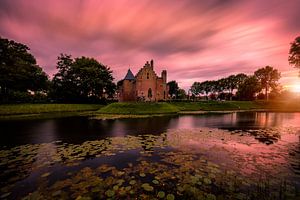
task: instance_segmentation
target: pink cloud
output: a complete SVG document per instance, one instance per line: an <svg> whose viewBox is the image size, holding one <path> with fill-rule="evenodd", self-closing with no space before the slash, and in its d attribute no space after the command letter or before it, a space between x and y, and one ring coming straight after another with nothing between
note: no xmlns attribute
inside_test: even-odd
<svg viewBox="0 0 300 200"><path fill-rule="evenodd" d="M298 0L282 1L234 1L230 0L198 1L193 0L176 2L172 1L128 1L124 0L112 1L80 0L68 1L49 1L1 0L0 5L0 35L27 44L41 65L50 76L56 72L55 65L57 56L61 53L68 53L74 56L88 56L95 57L101 62L113 68L116 80L122 79L129 67L136 73L146 60L154 59L158 74L163 69L168 69L168 80L177 80L183 88L188 89L193 82L219 78L235 73L252 73L259 67L270 65L279 69L282 73L282 84L289 84L297 80L297 73L287 62L289 43L300 34L300 15L298 11L300 4Z"/></svg>

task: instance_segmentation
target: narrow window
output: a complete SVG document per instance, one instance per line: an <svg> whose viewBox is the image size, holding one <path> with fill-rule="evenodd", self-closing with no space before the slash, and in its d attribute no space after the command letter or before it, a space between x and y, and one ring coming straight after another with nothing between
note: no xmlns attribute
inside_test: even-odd
<svg viewBox="0 0 300 200"><path fill-rule="evenodd" d="M147 79L149 79L149 73L147 73Z"/></svg>
<svg viewBox="0 0 300 200"><path fill-rule="evenodd" d="M152 98L152 89L150 87L148 90L148 98Z"/></svg>
<svg viewBox="0 0 300 200"><path fill-rule="evenodd" d="M165 98L165 90L164 92L164 100Z"/></svg>

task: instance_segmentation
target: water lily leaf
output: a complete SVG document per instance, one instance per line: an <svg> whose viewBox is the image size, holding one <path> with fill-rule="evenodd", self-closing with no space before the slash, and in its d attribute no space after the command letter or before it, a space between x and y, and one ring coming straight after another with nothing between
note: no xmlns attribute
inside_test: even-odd
<svg viewBox="0 0 300 200"><path fill-rule="evenodd" d="M132 185L136 184L136 181L134 180L132 180L128 183L131 185Z"/></svg>
<svg viewBox="0 0 300 200"><path fill-rule="evenodd" d="M48 172L43 174L42 173L41 177L44 178L49 176L51 174Z"/></svg>
<svg viewBox="0 0 300 200"><path fill-rule="evenodd" d="M167 200L174 200L175 198L176 197L172 194L169 194L166 196Z"/></svg>
<svg viewBox="0 0 300 200"><path fill-rule="evenodd" d="M130 186L126 186L125 189L127 191L131 190L132 187Z"/></svg>
<svg viewBox="0 0 300 200"><path fill-rule="evenodd" d="M113 185L113 190L118 190L120 188L118 187L120 186L116 185L114 187Z"/></svg>
<svg viewBox="0 0 300 200"><path fill-rule="evenodd" d="M10 193L6 193L0 196L1 199L8 197L11 193L9 192Z"/></svg>
<svg viewBox="0 0 300 200"><path fill-rule="evenodd" d="M204 177L203 182L208 185L212 183L210 179L209 178L205 178Z"/></svg>
<svg viewBox="0 0 300 200"><path fill-rule="evenodd" d="M52 192L52 196L57 196L61 194L63 192L61 190L57 190L59 191L55 191L53 194Z"/></svg>
<svg viewBox="0 0 300 200"><path fill-rule="evenodd" d="M216 196L213 194L207 194L206 198L208 199L206 200L217 200Z"/></svg>
<svg viewBox="0 0 300 200"><path fill-rule="evenodd" d="M163 191L159 191L157 195L157 197L162 198L166 197L165 196L165 192Z"/></svg>
<svg viewBox="0 0 300 200"><path fill-rule="evenodd" d="M159 185L159 181L157 180L152 180L152 183L157 185L158 183Z"/></svg>
<svg viewBox="0 0 300 200"><path fill-rule="evenodd" d="M145 173L141 173L139 174L141 177L145 177L147 175Z"/></svg>
<svg viewBox="0 0 300 200"><path fill-rule="evenodd" d="M115 192L112 190L108 190L104 193L109 197L111 197L115 195Z"/></svg>
<svg viewBox="0 0 300 200"><path fill-rule="evenodd" d="M143 183L141 187L145 190L148 191L153 191L154 189L152 186L147 183L144 183L144 185Z"/></svg>

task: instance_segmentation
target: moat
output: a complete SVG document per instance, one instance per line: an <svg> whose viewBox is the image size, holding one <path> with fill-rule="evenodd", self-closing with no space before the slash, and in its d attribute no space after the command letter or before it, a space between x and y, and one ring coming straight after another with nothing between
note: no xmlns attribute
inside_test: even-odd
<svg viewBox="0 0 300 200"><path fill-rule="evenodd" d="M125 199L138 197L143 200L152 197L164 199L194 199L198 198L209 199L298 199L300 194L300 113L241 112L241 113L170 116L133 119L97 120L86 117L73 117L54 119L0 121L1 141L0 162L1 176L1 198L15 199L28 198L39 198L56 199L60 198L73 199L79 198L96 199L110 198L115 199Z"/></svg>

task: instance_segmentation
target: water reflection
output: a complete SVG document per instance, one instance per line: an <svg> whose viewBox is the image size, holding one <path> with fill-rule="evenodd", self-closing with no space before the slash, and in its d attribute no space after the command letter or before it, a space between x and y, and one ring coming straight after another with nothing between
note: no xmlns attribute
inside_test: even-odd
<svg viewBox="0 0 300 200"><path fill-rule="evenodd" d="M141 134L158 134L165 132L169 129L183 129L205 127L229 129L254 129L281 126L285 126L300 127L300 113L281 113L259 112L240 112L242 113L218 114L192 115L175 116L153 117L149 118L131 119L101 120L93 120L86 117L72 117L56 119L36 120L0 121L0 146L8 145L12 146L31 143L30 144L50 142L60 140L69 143L81 143L88 140L94 140L112 136L136 135Z"/></svg>

